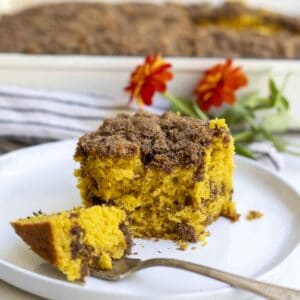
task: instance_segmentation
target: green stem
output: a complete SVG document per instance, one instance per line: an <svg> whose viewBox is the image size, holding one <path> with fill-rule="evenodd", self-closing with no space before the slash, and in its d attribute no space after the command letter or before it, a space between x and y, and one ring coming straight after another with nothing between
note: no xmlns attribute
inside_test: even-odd
<svg viewBox="0 0 300 300"><path fill-rule="evenodd" d="M183 104L182 102L175 97L168 91L166 91L163 95L170 103L171 104L177 109L181 112L188 116L192 116L193 117L198 118L197 114L191 109Z"/></svg>
<svg viewBox="0 0 300 300"><path fill-rule="evenodd" d="M255 120L250 116L249 117L249 113L238 101L235 105L236 109L240 111L244 116L244 120L254 129L257 130L258 127L256 123L255 124Z"/></svg>
<svg viewBox="0 0 300 300"><path fill-rule="evenodd" d="M260 132L266 140L270 141L279 152L284 152L287 150L286 147L287 145L286 141L277 136L273 135L272 133L265 129L266 128L261 127L260 130Z"/></svg>
<svg viewBox="0 0 300 300"><path fill-rule="evenodd" d="M235 152L240 155L248 158L255 159L254 155L253 154L249 148L247 146L235 143Z"/></svg>
<svg viewBox="0 0 300 300"><path fill-rule="evenodd" d="M245 118L245 119L252 128L256 130L258 129L258 125L256 123L254 119L247 115Z"/></svg>
<svg viewBox="0 0 300 300"><path fill-rule="evenodd" d="M201 110L196 102L197 101L192 101L194 111L196 112L199 118L203 120L207 120L209 119L207 115Z"/></svg>
<svg viewBox="0 0 300 300"><path fill-rule="evenodd" d="M244 130L246 131L243 131L233 135L235 142L248 142L253 140L253 135L254 137L253 131L249 130Z"/></svg>

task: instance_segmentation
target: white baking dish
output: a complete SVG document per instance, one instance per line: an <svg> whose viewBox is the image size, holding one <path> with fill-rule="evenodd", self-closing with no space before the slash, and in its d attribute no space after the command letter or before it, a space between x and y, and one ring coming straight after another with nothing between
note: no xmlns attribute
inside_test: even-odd
<svg viewBox="0 0 300 300"><path fill-rule="evenodd" d="M75 91L96 92L113 95L119 97L124 97L123 88L127 82L130 73L136 65L142 61L141 57L69 55L40 55L18 54L0 54L0 83L9 84L15 84L33 87L55 88ZM295 116L299 115L300 109L300 60L276 60L254 59L237 59L235 64L241 64L245 69L250 79L248 90L261 89L267 92L267 78L271 74L279 83L289 71L292 75L286 90L286 94L292 103L292 109ZM189 98L203 70L208 67L223 60L214 58L165 58L174 65L175 78L170 85L170 89L177 95ZM9 13L34 4L54 2L63 2L58 0L0 0L0 13ZM281 10L300 14L300 1L267 1L249 1L250 3ZM196 1L174 1L179 2L190 3ZM218 0L211 2L218 3L223 2ZM151 2L165 2L161 0Z"/></svg>
<svg viewBox="0 0 300 300"><path fill-rule="evenodd" d="M188 4L205 2L209 2L213 4L217 5L224 2L224 0L0 0L0 12L9 13L31 6L39 4L53 3L66 2L105 2L109 3L126 2L155 3L173 2L183 4ZM283 13L287 13L293 15L299 15L300 9L300 2L296 0L249 0L245 1L248 5L258 7L267 8Z"/></svg>

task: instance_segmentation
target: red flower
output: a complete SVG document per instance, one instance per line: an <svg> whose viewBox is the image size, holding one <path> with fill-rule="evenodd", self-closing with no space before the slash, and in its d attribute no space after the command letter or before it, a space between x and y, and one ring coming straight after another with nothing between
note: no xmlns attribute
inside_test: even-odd
<svg viewBox="0 0 300 300"><path fill-rule="evenodd" d="M153 56L147 56L145 59L144 64L138 66L131 75L129 84L125 87L125 91L131 93L129 102L132 102L135 98L140 108L144 104L149 106L152 105L152 99L155 92L164 93L167 88L166 83L173 78L173 74L169 70L172 64L165 63L159 55Z"/></svg>
<svg viewBox="0 0 300 300"><path fill-rule="evenodd" d="M200 108L204 111L208 111L211 106L220 107L224 102L229 104L233 104L236 99L235 95L235 91L240 88L247 85L248 80L246 75L240 67L232 67L232 59L227 59L224 64L218 64L211 68L205 71L204 76L199 83L195 91L197 102Z"/></svg>

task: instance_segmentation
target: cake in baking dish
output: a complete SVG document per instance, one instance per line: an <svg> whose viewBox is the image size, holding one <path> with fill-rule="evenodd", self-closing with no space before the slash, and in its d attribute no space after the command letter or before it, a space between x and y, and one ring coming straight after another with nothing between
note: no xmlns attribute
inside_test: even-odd
<svg viewBox="0 0 300 300"><path fill-rule="evenodd" d="M131 239L125 224L126 220L126 215L124 211L115 207L101 206L94 206L90 208L77 208L72 210L50 215L46 215L42 213L24 219L20 219L11 223L16 232L31 248L36 253L41 257L56 266L60 271L64 273L69 281L79 281L83 282L91 267L103 269L112 269L112 260L116 260L121 258L130 251L131 243Z"/></svg>
<svg viewBox="0 0 300 300"><path fill-rule="evenodd" d="M159 116L143 112L139 112L133 115L121 114L114 118L106 119L102 125L94 132L86 134L79 139L74 157L76 161L80 163L80 167L75 171L84 206L89 207L100 205L104 207L117 207L125 211L128 217L130 231L136 237L152 237L184 241L195 242L203 240L207 234L204 228L222 215L236 221L238 217L232 197L233 188L232 186L234 143L224 119L204 121L178 115L170 112Z"/></svg>
<svg viewBox="0 0 300 300"><path fill-rule="evenodd" d="M164 56L197 57L226 57L300 59L300 19L297 14L293 16L264 9L255 8L239 1L218 1L221 5L216 5L210 1L152 1L169 3L151 3L143 1L117 1L92 1L72 1L19 1L18 4L38 2L42 5L36 5L12 14L1 13L0 24L0 53L60 54L134 56L143 56L147 53L160 53ZM287 1L270 1L268 7L272 7L273 2L280 4ZM13 3L6 8L13 8Z"/></svg>

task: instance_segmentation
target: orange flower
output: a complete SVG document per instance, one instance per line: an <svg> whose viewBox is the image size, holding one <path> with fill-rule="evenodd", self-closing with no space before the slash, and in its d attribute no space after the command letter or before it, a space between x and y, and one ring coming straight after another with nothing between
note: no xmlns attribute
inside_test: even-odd
<svg viewBox="0 0 300 300"><path fill-rule="evenodd" d="M129 92L131 94L129 102L132 102L135 98L139 106L142 108L143 104L148 105L152 105L152 99L155 92L164 93L167 88L166 83L173 78L172 73L168 70L171 66L171 64L165 63L159 55L153 56L147 56L145 59L144 64L138 66L131 75L130 81L127 87L125 87L125 91Z"/></svg>
<svg viewBox="0 0 300 300"><path fill-rule="evenodd" d="M205 71L204 76L199 83L195 91L197 102L200 108L204 111L208 111L211 106L220 107L224 102L229 104L233 104L236 99L235 95L235 91L240 88L247 85L248 80L246 75L240 67L232 67L232 59L227 59L224 64L218 64L211 68Z"/></svg>

